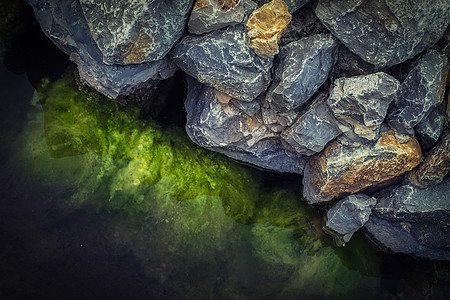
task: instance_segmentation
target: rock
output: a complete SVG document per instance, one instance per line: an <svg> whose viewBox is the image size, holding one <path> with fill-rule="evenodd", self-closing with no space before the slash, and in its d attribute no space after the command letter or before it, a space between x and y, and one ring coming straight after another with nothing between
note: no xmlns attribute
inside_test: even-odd
<svg viewBox="0 0 450 300"><path fill-rule="evenodd" d="M446 78L448 71L448 61L447 57L436 50L432 49L421 56L414 62L406 77L400 86L394 102L391 107L388 118L388 122L391 127L403 134L407 133L424 118L432 106L437 106L442 102L445 89Z"/></svg>
<svg viewBox="0 0 450 300"><path fill-rule="evenodd" d="M426 189L422 189L406 184L385 190L375 195L378 199L378 203L373 210L373 212L365 226L369 233L384 246L395 252L413 254L417 256L433 259L450 260L450 193L450 179L448 176L438 185L431 186Z"/></svg>
<svg viewBox="0 0 450 300"><path fill-rule="evenodd" d="M325 218L325 222L323 229L325 232L333 236L337 245L342 247L349 241L353 234L367 222L374 206L375 206L377 202L375 198L372 198L364 194L357 194L353 195L350 195L341 200L326 212Z"/></svg>
<svg viewBox="0 0 450 300"><path fill-rule="evenodd" d="M424 1L377 0L367 1L339 0L321 0L316 9L316 14L322 22L346 47L366 61L379 67L389 67L408 60L431 46L441 38L450 22L450 2L446 0Z"/></svg>
<svg viewBox="0 0 450 300"><path fill-rule="evenodd" d="M123 66L121 65L108 65L103 63L103 56L92 37L90 29L86 22L82 8L78 1L65 0L57 1L44 0L46 1L26 0L33 8L43 31L61 50L70 55L71 60L77 64L82 81L109 97L114 98L121 94L127 94L131 93L137 89L156 84L159 80L171 77L177 68L171 61L166 58L153 62Z"/></svg>
<svg viewBox="0 0 450 300"><path fill-rule="evenodd" d="M355 54L342 44L340 44L336 55L337 59L330 78L352 77L353 76L366 75L377 72L377 68L373 65L365 61Z"/></svg>
<svg viewBox="0 0 450 300"><path fill-rule="evenodd" d="M326 95L319 95L310 106L303 111L293 125L288 128L281 133L282 142L286 149L290 151L309 156L317 153L323 150L326 144L338 136L340 132L335 123L334 119L330 113L326 104L324 103L326 99Z"/></svg>
<svg viewBox="0 0 450 300"><path fill-rule="evenodd" d="M226 26L238 24L242 22L245 15L245 11L243 5L244 0L197 0L191 13L188 25L189 32L196 34L201 34L226 27Z"/></svg>
<svg viewBox="0 0 450 300"><path fill-rule="evenodd" d="M253 100L254 101L249 102L241 101L236 99L232 99L231 101L233 104L235 106L248 115L251 116L255 115L261 108L260 101L261 97L258 97Z"/></svg>
<svg viewBox="0 0 450 300"><path fill-rule="evenodd" d="M212 88L201 84L195 79L188 77L188 93L185 105L187 116L186 130L191 139L200 146L226 155L232 158L269 170L302 174L306 158L300 155L288 156L283 149L279 136L267 128L259 117L247 115L233 105L231 101L226 102L227 96Z"/></svg>
<svg viewBox="0 0 450 300"><path fill-rule="evenodd" d="M334 81L334 85L327 103L337 121L338 127L349 140L360 142L372 141L378 138L380 127L386 115L389 105L393 100L399 86L399 82L393 77L382 72L372 74L345 78L340 78Z"/></svg>
<svg viewBox="0 0 450 300"><path fill-rule="evenodd" d="M253 11L251 15L250 15L246 24L248 46L253 49L258 56L265 58L272 58L279 52L278 43L284 31L291 20L291 15L286 4L283 0L272 0L272 1Z"/></svg>
<svg viewBox="0 0 450 300"><path fill-rule="evenodd" d="M270 82L270 69L272 65L272 59L263 59L256 55L247 45L245 41L245 29L240 25L235 25L200 36L194 35L185 36L174 48L170 55L177 65L187 73L201 82L213 87L218 90L232 97L240 100L249 102L253 100L266 90Z"/></svg>
<svg viewBox="0 0 450 300"><path fill-rule="evenodd" d="M450 132L429 151L426 155L423 162L414 170L407 174L407 178L409 182L415 185L423 188L424 187L437 184L441 182L446 175L450 173Z"/></svg>
<svg viewBox="0 0 450 300"><path fill-rule="evenodd" d="M162 59L182 36L194 0L168 1L158 1L136 0L129 1L111 0L102 1L88 0L79 0L85 18L92 36L103 56L103 62L107 64L135 64L156 61Z"/></svg>
<svg viewBox="0 0 450 300"><path fill-rule="evenodd" d="M299 110L297 109L286 112L285 113L279 112L269 107L269 104L267 103L265 98L262 102L261 111L263 123L274 132L278 132L279 133L285 129L293 124L298 117Z"/></svg>
<svg viewBox="0 0 450 300"><path fill-rule="evenodd" d="M288 7L289 11L291 14L310 1L311 0L286 0L284 1ZM270 0L256 0L256 2L260 5L270 2Z"/></svg>
<svg viewBox="0 0 450 300"><path fill-rule="evenodd" d="M429 112L427 116L421 120L421 122L414 127L415 134L419 141L422 149L427 149L433 146L439 138L443 130L445 118L437 107L432 107Z"/></svg>
<svg viewBox="0 0 450 300"><path fill-rule="evenodd" d="M251 0L242 0L243 4L243 8L246 16L250 15L254 10L258 8L258 4L255 2Z"/></svg>
<svg viewBox="0 0 450 300"><path fill-rule="evenodd" d="M359 146L343 145L334 140L319 154L311 157L305 168L303 181L304 189L304 198L310 203L315 203L329 201L346 195L355 193L363 189L392 178L412 169L420 163L421 157L421 150L419 144L415 138L411 138L407 143L401 144L397 140L392 130L383 133L380 139L374 144L367 144Z"/></svg>
<svg viewBox="0 0 450 300"><path fill-rule="evenodd" d="M335 58L335 52L337 45L337 40L333 38L330 34L320 34L304 38L299 41L295 41L281 48L279 56L279 62L275 68L273 81L268 91L266 100L273 109L280 112L286 112L296 108L303 104L312 97L312 96L326 80L333 67Z"/></svg>

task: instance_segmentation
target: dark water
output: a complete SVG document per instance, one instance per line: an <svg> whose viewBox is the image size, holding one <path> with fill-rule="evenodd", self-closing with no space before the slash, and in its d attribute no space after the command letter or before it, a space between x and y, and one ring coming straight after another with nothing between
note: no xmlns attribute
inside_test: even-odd
<svg viewBox="0 0 450 300"><path fill-rule="evenodd" d="M67 96L72 90L61 83L59 93L47 93L45 100L35 92L43 77L49 77L51 83L61 77L68 64L67 57L56 49L37 31L27 31L7 52L2 44L0 72L1 105L0 182L0 299L225 299L446 299L450 292L449 263L415 259L408 256L376 252L360 233L344 248L337 248L320 230L320 212L307 207L300 200L299 177L257 171L200 149L189 143L182 130L168 126L181 118L171 118L167 107L161 109L159 125L135 120L119 111L98 111L76 97ZM182 109L170 112L181 115ZM173 103L181 101L172 95Z"/></svg>

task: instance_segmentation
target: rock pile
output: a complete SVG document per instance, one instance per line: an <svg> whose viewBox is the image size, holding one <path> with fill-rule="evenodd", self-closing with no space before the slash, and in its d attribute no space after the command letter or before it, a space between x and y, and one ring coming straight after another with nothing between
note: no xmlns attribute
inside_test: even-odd
<svg viewBox="0 0 450 300"><path fill-rule="evenodd" d="M450 183L448 175L450 168L450 107L449 84L450 4L447 0L401 2L393 0L352 1L348 0L271 0L199 0L167 1L145 0L120 1L66 0L26 0L33 8L43 30L77 65L81 80L111 98L132 93L137 89L156 85L180 68L187 74L188 90L185 105L187 116L186 130L191 139L198 145L268 170L303 174L304 199L310 203L324 203L330 207L325 217L324 228L343 246L361 226L385 249L436 259L450 260Z"/></svg>

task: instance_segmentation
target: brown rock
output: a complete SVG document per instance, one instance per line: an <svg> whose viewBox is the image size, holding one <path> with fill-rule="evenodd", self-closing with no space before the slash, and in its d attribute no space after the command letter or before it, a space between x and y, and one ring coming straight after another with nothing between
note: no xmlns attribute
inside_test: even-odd
<svg viewBox="0 0 450 300"><path fill-rule="evenodd" d="M258 56L265 58L270 58L274 56L279 52L278 43L287 26L291 20L291 15L288 10L288 7L283 0L274 0L253 11L248 20L246 26L248 43L249 47L253 49Z"/></svg>
<svg viewBox="0 0 450 300"><path fill-rule="evenodd" d="M414 170L407 174L407 178L410 183L417 186L422 187L426 187L431 185L435 185L441 183L443 179L450 171L450 132L439 142L434 147L425 157L423 162Z"/></svg>
<svg viewBox="0 0 450 300"><path fill-rule="evenodd" d="M310 203L315 203L328 201L361 191L360 190L390 179L412 169L420 163L422 154L420 146L418 142L415 138L411 138L407 143L399 143L392 131L386 131L374 145L364 145L359 147L342 145L335 141L331 142L323 152L311 158L305 169L303 182L304 186L304 197Z"/></svg>

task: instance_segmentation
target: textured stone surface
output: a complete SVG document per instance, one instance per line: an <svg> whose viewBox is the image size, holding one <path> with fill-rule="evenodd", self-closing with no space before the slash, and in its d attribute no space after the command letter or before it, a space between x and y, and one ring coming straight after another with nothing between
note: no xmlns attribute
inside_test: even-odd
<svg viewBox="0 0 450 300"><path fill-rule="evenodd" d="M275 132L280 132L293 124L298 117L299 109L292 110L284 113L276 111L277 110L272 109L266 101L266 97L262 101L261 110L263 122L270 129Z"/></svg>
<svg viewBox="0 0 450 300"><path fill-rule="evenodd" d="M229 102L230 98L214 89L201 84L193 78L188 78L188 95L185 104L187 115L186 131L192 140L197 144L208 149L224 154L232 158L266 169L284 172L289 172L302 174L306 160L302 155L288 156L284 151L278 134L274 133L266 127L258 116L248 116Z"/></svg>
<svg viewBox="0 0 450 300"><path fill-rule="evenodd" d="M423 162L414 170L407 174L407 179L413 184L420 187L424 187L440 183L443 179L450 171L450 134L446 134L434 147L426 155Z"/></svg>
<svg viewBox="0 0 450 300"><path fill-rule="evenodd" d="M272 65L272 59L263 59L256 55L247 45L245 41L245 29L240 25L235 25L200 36L194 35L185 36L178 44L170 54L177 65L187 73L201 82L213 87L218 90L240 100L249 102L253 100L267 88L270 82L270 69Z"/></svg>
<svg viewBox="0 0 450 300"><path fill-rule="evenodd" d="M428 258L433 259L441 259L450 260L450 178L446 177L443 182L438 185L431 186L426 189L422 189L406 184L394 188L390 188L374 195L378 199L378 203L373 210L373 212L365 226L369 233L384 246L395 252L406 253Z"/></svg>
<svg viewBox="0 0 450 300"><path fill-rule="evenodd" d="M288 7L290 13L292 13L294 12L304 5L310 1L311 0L286 0L284 1ZM256 0L256 2L260 5L270 2L270 0Z"/></svg>
<svg viewBox="0 0 450 300"><path fill-rule="evenodd" d="M407 60L429 47L440 39L450 22L450 2L446 0L424 1L376 0L321 0L316 10L316 14L335 36L352 51L368 62L381 67L391 66Z"/></svg>
<svg viewBox="0 0 450 300"><path fill-rule="evenodd" d="M375 198L372 198L364 194L354 194L356 195L351 195L341 200L326 212L325 218L325 223L323 227L324 231L328 233L334 237L335 241L338 246L344 246L351 238L353 234L367 222L374 206L375 206L377 202Z"/></svg>
<svg viewBox="0 0 450 300"><path fill-rule="evenodd" d="M295 41L281 48L277 61L279 61L275 68L273 81L267 93L267 101L272 109L277 111L284 112L294 109L305 103L317 90L326 80L334 64L335 56L335 52L337 45L337 40L329 34L320 34L304 38L299 41Z"/></svg>
<svg viewBox="0 0 450 300"><path fill-rule="evenodd" d="M251 15L250 15L246 24L248 45L259 55L264 58L271 58L279 52L278 43L284 31L291 20L291 16L288 10L286 3L282 0L272 0L272 1L253 11Z"/></svg>
<svg viewBox="0 0 450 300"><path fill-rule="evenodd" d="M420 123L414 127L415 134L419 141L422 149L427 149L434 145L439 138L443 130L444 123L445 119L440 110L436 107L432 107L430 111L426 117L422 119Z"/></svg>
<svg viewBox="0 0 450 300"><path fill-rule="evenodd" d="M295 152L306 155L311 155L319 152L323 150L326 144L338 136L340 132L335 124L334 118L331 115L327 106L324 102L326 99L326 95L319 95L310 106L303 111L293 125L288 128L281 133L282 142L286 149L292 152Z"/></svg>
<svg viewBox="0 0 450 300"><path fill-rule="evenodd" d="M336 141L331 142L324 151L315 156L311 157L305 169L303 181L304 189L304 198L310 203L329 201L347 194L352 194L357 192L364 188L371 186L392 178L412 169L420 163L421 157L421 150L419 144L415 138L411 138L407 143L402 144L398 142L394 135L393 131L388 131L383 133L381 138L373 145L351 146L345 146L340 144Z"/></svg>
<svg viewBox="0 0 450 300"><path fill-rule="evenodd" d="M245 15L245 11L243 5L244 0L197 0L191 13L188 24L188 31L195 34L200 34L223 28L229 25L234 25L242 22Z"/></svg>
<svg viewBox="0 0 450 300"><path fill-rule="evenodd" d="M91 34L103 56L103 61L107 64L132 64L156 61L163 58L182 35L194 0L166 1L132 0L127 1L113 0L98 1L94 0L79 0Z"/></svg>
<svg viewBox="0 0 450 300"><path fill-rule="evenodd" d="M369 140L375 140L378 136L379 131L388 109L389 105L393 100L399 86L399 82L393 77L382 72L372 74L345 78L340 78L334 81L334 85L327 103L338 122L339 128L348 139L352 141Z"/></svg>
<svg viewBox="0 0 450 300"><path fill-rule="evenodd" d="M433 49L421 56L414 62L406 77L401 84L395 99L390 109L388 120L390 126L401 133L407 133L424 118L432 106L436 106L442 102L444 94L447 74L448 70L448 60L446 56Z"/></svg>

